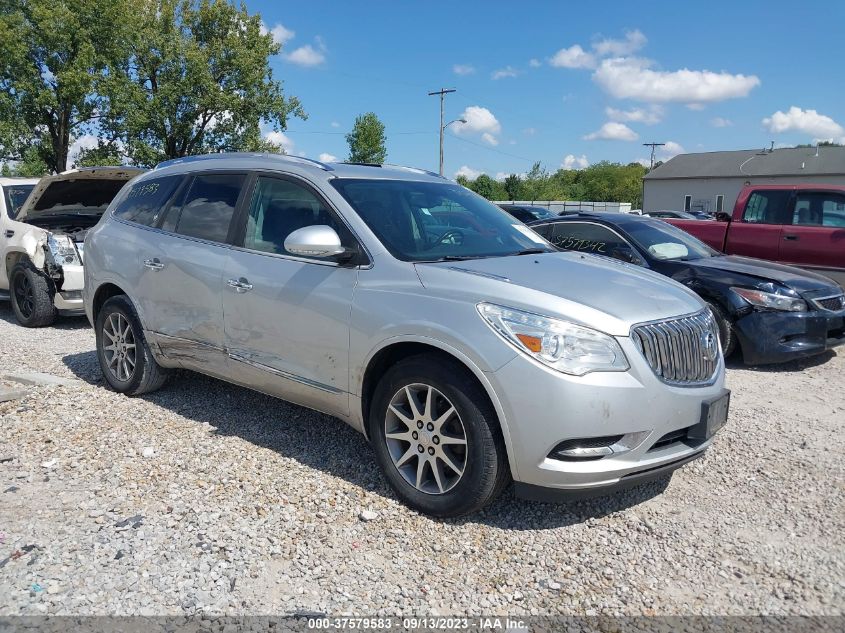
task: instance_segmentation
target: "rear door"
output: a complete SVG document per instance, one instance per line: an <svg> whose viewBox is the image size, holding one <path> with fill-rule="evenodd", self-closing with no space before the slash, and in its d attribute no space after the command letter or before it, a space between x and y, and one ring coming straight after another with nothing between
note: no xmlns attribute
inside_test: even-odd
<svg viewBox="0 0 845 633"><path fill-rule="evenodd" d="M164 354L184 366L215 375L225 375L227 362L224 349L222 299L224 291L223 270L232 242L235 211L245 190L246 173L209 172L197 174L187 180L159 224L160 231L154 232L139 251L136 266L142 271L136 292L145 323Z"/></svg>
<svg viewBox="0 0 845 633"><path fill-rule="evenodd" d="M741 255L774 261L778 261L782 238L781 233L782 225L791 223L791 202L793 190L788 188L778 189L758 189L751 193L746 203L741 219L736 220L729 225L725 253Z"/></svg>
<svg viewBox="0 0 845 633"><path fill-rule="evenodd" d="M348 409L349 373L349 327L353 293L358 277L358 267L341 265L331 260L297 256L284 250L284 240L292 231L312 225L329 225L338 233L344 246L357 247L354 236L320 194L307 183L294 176L258 175L242 215L237 246L227 253L222 293L225 342L230 357L231 379L285 399L335 415L347 415Z"/></svg>
<svg viewBox="0 0 845 633"><path fill-rule="evenodd" d="M800 190L795 194L791 223L782 227L780 251L780 261L816 271L831 276L841 283L845 282L845 193L840 191L810 190Z"/></svg>

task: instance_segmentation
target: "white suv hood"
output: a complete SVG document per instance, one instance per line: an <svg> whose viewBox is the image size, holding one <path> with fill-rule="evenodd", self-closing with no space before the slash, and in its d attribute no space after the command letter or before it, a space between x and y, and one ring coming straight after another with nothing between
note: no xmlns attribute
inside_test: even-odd
<svg viewBox="0 0 845 633"><path fill-rule="evenodd" d="M34 216L43 212L60 213L63 208L72 208L78 210L87 206L83 196L73 195L75 188L64 183L80 183L80 188L89 184L93 180L100 180L125 182L146 171L137 167L121 167L99 167L75 169L40 179L17 215L16 220L21 221L26 221L27 216ZM47 194L55 204L51 204L49 209L43 209L41 203ZM104 210L103 204L92 204L92 211L96 209ZM63 189L57 194L56 189L64 185Z"/></svg>

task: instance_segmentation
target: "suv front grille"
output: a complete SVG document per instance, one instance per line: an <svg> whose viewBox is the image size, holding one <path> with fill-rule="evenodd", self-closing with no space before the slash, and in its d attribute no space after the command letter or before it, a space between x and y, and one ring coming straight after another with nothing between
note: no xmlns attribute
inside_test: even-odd
<svg viewBox="0 0 845 633"><path fill-rule="evenodd" d="M704 309L699 313L689 316L638 325L632 329L632 340L649 364L654 372L664 383L682 386L694 386L712 383L718 363L720 352L717 326L709 309Z"/></svg>
<svg viewBox="0 0 845 633"><path fill-rule="evenodd" d="M837 296L814 299L813 301L819 308L830 311L838 311L845 308L845 295L839 295Z"/></svg>

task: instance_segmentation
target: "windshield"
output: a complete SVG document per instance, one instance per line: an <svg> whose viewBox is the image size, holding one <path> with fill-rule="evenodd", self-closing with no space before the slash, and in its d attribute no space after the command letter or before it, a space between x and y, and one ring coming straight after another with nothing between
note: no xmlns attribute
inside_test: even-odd
<svg viewBox="0 0 845 633"><path fill-rule="evenodd" d="M553 252L554 248L533 231L517 222L510 215L485 199L457 184L391 180L335 179L331 183L344 197L392 255L401 260L419 262L506 256L529 252Z"/></svg>
<svg viewBox="0 0 845 633"><path fill-rule="evenodd" d="M15 219L19 210L35 186L34 184L26 184L24 185L7 185L2 187L3 192L3 196L5 200L7 212L10 219Z"/></svg>
<svg viewBox="0 0 845 633"><path fill-rule="evenodd" d="M558 215L543 207L531 206L533 207L526 207L529 212L538 220L556 218L558 217Z"/></svg>
<svg viewBox="0 0 845 633"><path fill-rule="evenodd" d="M682 230L664 222L643 220L627 223L625 229L633 241L653 258L661 260L678 260L687 261L717 256L721 254Z"/></svg>

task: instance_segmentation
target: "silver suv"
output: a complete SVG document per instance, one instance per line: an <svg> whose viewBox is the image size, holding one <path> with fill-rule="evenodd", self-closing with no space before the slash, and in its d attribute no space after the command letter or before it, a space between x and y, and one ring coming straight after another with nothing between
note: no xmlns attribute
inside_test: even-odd
<svg viewBox="0 0 845 633"><path fill-rule="evenodd" d="M602 257L556 252L545 240L494 205L457 184L422 170L398 167L318 163L297 157L233 153L169 161L129 183L86 239L84 305L96 332L98 360L111 387L132 396L160 388L170 367L195 370L336 416L367 436L385 476L399 497L416 509L441 517L469 513L489 503L513 479L518 495L542 499L604 493L668 473L702 454L727 418L728 395L714 320L698 296L664 277Z"/></svg>

